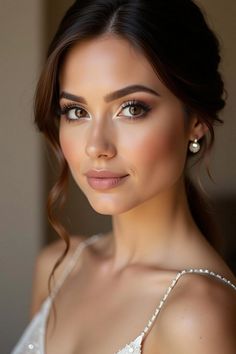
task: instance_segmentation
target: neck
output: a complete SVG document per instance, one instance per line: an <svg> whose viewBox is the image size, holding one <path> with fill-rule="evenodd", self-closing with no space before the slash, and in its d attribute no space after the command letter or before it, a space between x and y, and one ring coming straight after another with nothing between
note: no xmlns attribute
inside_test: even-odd
<svg viewBox="0 0 236 354"><path fill-rule="evenodd" d="M144 265L159 264L161 268L166 261L169 265L172 258L180 252L182 247L188 243L193 234L199 232L190 212L183 179L181 179L178 183L169 190L159 194L155 197L149 200L128 212L113 216L112 220L113 230L113 255L112 268L114 271L123 269L132 264L140 264Z"/></svg>

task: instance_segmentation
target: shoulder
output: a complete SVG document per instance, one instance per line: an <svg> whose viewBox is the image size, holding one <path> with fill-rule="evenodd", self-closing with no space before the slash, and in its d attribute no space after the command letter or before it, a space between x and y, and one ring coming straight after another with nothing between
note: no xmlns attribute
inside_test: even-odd
<svg viewBox="0 0 236 354"><path fill-rule="evenodd" d="M66 245L64 240L60 239L55 241L54 241L49 244L41 249L36 259L36 264L38 264L53 263L61 254L65 249ZM79 243L85 239L83 236L73 236L71 237L70 238L70 247L66 257L65 256L65 261L70 256L79 244Z"/></svg>
<svg viewBox="0 0 236 354"><path fill-rule="evenodd" d="M189 348L191 348L191 354L197 354L201 353L210 354L221 354L224 347L224 354L235 354L236 342L235 330L236 326L236 291L230 286L224 283L217 278L204 275L192 274L184 274L179 280L170 297L165 304L163 313L161 317L160 326L163 349L166 348L165 353L185 354L189 354Z"/></svg>
<svg viewBox="0 0 236 354"><path fill-rule="evenodd" d="M48 277L51 272L53 268L53 267L58 259L63 253L65 250L66 246L65 241L60 239L61 240L54 241L48 245L41 249L36 259L35 265L36 271L42 275ZM60 276L61 271L62 272L65 265L67 261L72 255L77 247L85 238L81 236L72 236L70 239L70 247L66 256L63 261L59 266L56 272L57 272L57 276Z"/></svg>
<svg viewBox="0 0 236 354"><path fill-rule="evenodd" d="M66 245L64 241L60 239L61 240L54 241L41 249L36 258L34 268L33 277L31 307L30 313L32 317L39 309L42 303L46 298L49 295L48 290L48 281L51 273L55 264L59 258L63 253L65 251ZM86 237L80 236L72 236L70 239L70 247L68 252L62 263L58 267L55 273L55 280L59 279L65 267L65 266L77 247Z"/></svg>

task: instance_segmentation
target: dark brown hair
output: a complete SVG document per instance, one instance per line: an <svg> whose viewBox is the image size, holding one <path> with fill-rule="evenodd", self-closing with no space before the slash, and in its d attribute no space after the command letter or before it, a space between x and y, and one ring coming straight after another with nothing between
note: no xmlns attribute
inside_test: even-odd
<svg viewBox="0 0 236 354"><path fill-rule="evenodd" d="M196 113L209 129L209 133L200 140L202 147L198 160L206 161L214 141L214 126L222 121L217 114L223 109L225 102L223 97L224 87L218 68L220 62L219 43L215 35L209 27L199 7L192 0L77 0L69 9L62 20L49 48L46 62L37 87L35 102L35 122L41 132L45 135L57 158L60 169L59 177L49 194L47 208L49 221L58 234L66 243L65 251L57 261L50 276L49 283L50 292L50 281L56 269L66 256L70 246L70 237L56 215L56 207L59 202L59 209L65 203L66 189L69 171L68 165L63 155L59 141L59 118L57 114L59 101L59 86L58 79L60 68L67 52L75 44L83 40L88 40L106 33L111 33L119 36L129 41L145 55L161 80L172 93L182 101L188 115ZM210 208L197 188L186 174L186 189L190 209L197 224L207 239L213 244L214 239L210 217ZM188 152L188 159L192 153Z"/></svg>

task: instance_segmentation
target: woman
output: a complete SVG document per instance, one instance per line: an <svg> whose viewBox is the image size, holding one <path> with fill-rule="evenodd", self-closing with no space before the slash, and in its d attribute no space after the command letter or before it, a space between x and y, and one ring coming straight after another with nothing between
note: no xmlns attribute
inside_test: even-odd
<svg viewBox="0 0 236 354"><path fill-rule="evenodd" d="M218 42L195 3L189 0L81 0L75 2L65 15L49 48L48 58L37 88L35 111L35 121L40 131L44 133L55 152L61 167L59 179L50 194L48 202L49 220L62 239L45 248L37 258L32 305L32 320L12 353L69 354L141 353L146 354L234 354L236 349L235 327L236 311L236 281L232 272L214 248L206 208L187 174L189 161L195 156L204 161L214 141L214 125L222 121L218 115L225 105L223 97L224 87L218 68L220 59ZM70 237L57 219L54 210L56 202L63 204L69 169L78 186L98 213L112 216L112 230L106 234L97 234L85 240L82 236ZM47 288L47 281L56 270L50 298Z"/></svg>

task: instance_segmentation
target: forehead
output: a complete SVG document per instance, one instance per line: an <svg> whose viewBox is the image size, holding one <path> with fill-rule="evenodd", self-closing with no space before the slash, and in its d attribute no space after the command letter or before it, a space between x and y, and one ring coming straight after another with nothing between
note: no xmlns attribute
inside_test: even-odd
<svg viewBox="0 0 236 354"><path fill-rule="evenodd" d="M103 36L81 42L74 45L68 52L64 60L60 73L60 85L64 87L74 83L76 85L94 85L95 88L98 83L111 86L115 81L117 85L123 86L133 83L140 84L144 83L154 86L163 86L154 70L144 54L132 45L129 41L114 35L105 35Z"/></svg>

